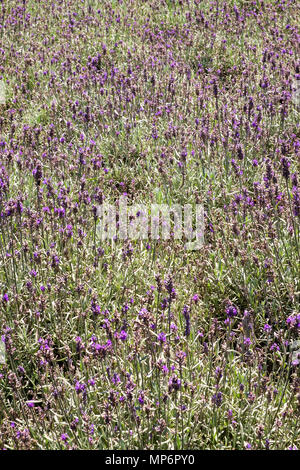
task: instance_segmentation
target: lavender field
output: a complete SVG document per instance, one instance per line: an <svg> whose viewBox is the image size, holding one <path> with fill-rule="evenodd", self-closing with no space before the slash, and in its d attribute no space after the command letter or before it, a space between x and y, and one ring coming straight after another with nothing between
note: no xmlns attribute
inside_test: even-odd
<svg viewBox="0 0 300 470"><path fill-rule="evenodd" d="M300 448L299 422L300 414L300 175L300 63L299 2L291 0L177 0L0 0L0 449L190 450L292 450ZM100 237L100 208L104 203L118 206L121 196L126 196L129 204L204 207L204 241L200 249L186 250L185 241L174 236L175 222L172 218L170 238ZM143 223L139 210L129 217L129 224Z"/></svg>

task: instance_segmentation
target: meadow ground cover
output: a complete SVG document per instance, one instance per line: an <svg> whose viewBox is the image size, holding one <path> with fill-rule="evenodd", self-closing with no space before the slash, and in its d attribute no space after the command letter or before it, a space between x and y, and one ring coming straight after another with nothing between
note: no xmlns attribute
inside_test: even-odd
<svg viewBox="0 0 300 470"><path fill-rule="evenodd" d="M0 449L296 449L300 447L299 307L300 215L299 161L300 144L299 121L300 106L299 7L296 1L111 0L0 0L0 294ZM203 206L204 212L204 244L199 250L189 250L174 236L167 240L101 239L98 229L100 204L117 204L122 194L131 203Z"/></svg>

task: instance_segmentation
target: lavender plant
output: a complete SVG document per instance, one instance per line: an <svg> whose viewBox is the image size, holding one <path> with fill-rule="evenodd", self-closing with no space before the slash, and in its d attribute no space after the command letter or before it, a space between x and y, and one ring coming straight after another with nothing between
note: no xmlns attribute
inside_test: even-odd
<svg viewBox="0 0 300 470"><path fill-rule="evenodd" d="M0 321L1 339L0 382L0 449L296 449L300 447L299 428L300 399L299 293L300 203L299 172L300 133L296 82L300 79L297 2L293 0L238 1L164 0L88 0L1 0L0 5ZM167 240L101 240L97 228L99 220L97 209L103 202L115 204L124 193L133 204L203 204L205 222L204 247L190 252L174 235Z"/></svg>

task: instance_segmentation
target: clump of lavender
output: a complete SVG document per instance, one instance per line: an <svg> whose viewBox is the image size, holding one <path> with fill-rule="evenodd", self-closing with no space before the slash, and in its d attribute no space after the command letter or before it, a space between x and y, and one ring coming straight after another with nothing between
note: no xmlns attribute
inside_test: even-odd
<svg viewBox="0 0 300 470"><path fill-rule="evenodd" d="M13 0L1 3L0 52L0 448L24 450L120 449L172 450L199 449L298 449L300 444L297 431L299 412L299 213L299 135L297 97L300 65L297 56L299 34L294 2L164 2L107 2L59 1L39 2ZM178 235L179 221L172 212L169 222L160 218L158 235L154 240L144 214L150 214L152 204L180 207L202 205L204 209L204 244L200 250L188 250L184 239L187 228L182 222L182 239ZM102 220L101 208L104 202L115 207L116 232ZM127 196L129 228L121 238L120 196ZM142 240L131 235L135 226L145 229ZM128 210L140 202L146 210Z"/></svg>

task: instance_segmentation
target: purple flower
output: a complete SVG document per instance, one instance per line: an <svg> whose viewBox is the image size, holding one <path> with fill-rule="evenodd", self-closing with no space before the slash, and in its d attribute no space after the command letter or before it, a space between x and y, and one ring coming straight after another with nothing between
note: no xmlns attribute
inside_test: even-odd
<svg viewBox="0 0 300 470"><path fill-rule="evenodd" d="M86 394L86 386L83 382L81 385L81 383L77 381L75 384L75 389L77 394L83 393L84 397Z"/></svg>
<svg viewBox="0 0 300 470"><path fill-rule="evenodd" d="M275 342L271 345L270 350L273 351L278 351L280 350L279 345Z"/></svg>
<svg viewBox="0 0 300 470"><path fill-rule="evenodd" d="M114 373L112 379L112 381L115 385L121 382L120 376L118 374Z"/></svg>
<svg viewBox="0 0 300 470"><path fill-rule="evenodd" d="M181 386L181 380L175 375L173 375L169 380L169 392L175 391L175 392L179 390Z"/></svg>
<svg viewBox="0 0 300 470"><path fill-rule="evenodd" d="M214 404L218 407L220 407L221 406L223 397L222 392L218 392L212 396L212 400L213 404Z"/></svg>
<svg viewBox="0 0 300 470"><path fill-rule="evenodd" d="M139 403L142 405L144 404L144 398L141 394L138 398Z"/></svg>
<svg viewBox="0 0 300 470"><path fill-rule="evenodd" d="M123 341L125 341L127 338L128 335L123 329L120 333L119 338Z"/></svg>
<svg viewBox="0 0 300 470"><path fill-rule="evenodd" d="M266 439L265 444L265 449L268 450L270 449L270 443L269 439Z"/></svg>
<svg viewBox="0 0 300 470"><path fill-rule="evenodd" d="M164 343L166 340L166 336L164 332L160 332L162 333L159 333L157 338L159 342Z"/></svg>
<svg viewBox="0 0 300 470"><path fill-rule="evenodd" d="M293 328L298 329L300 328L300 314L295 314L290 316L289 316L286 321L287 324L289 328Z"/></svg>
<svg viewBox="0 0 300 470"><path fill-rule="evenodd" d="M215 371L215 375L218 380L222 377L222 369L218 366Z"/></svg>
<svg viewBox="0 0 300 470"><path fill-rule="evenodd" d="M185 305L183 309L183 315L185 319L186 324L185 327L185 335L187 338L190 334L190 318L189 309L187 305Z"/></svg>
<svg viewBox="0 0 300 470"><path fill-rule="evenodd" d="M233 306L232 305L230 306L226 309L226 313L229 318L234 317L237 315L237 309Z"/></svg>
<svg viewBox="0 0 300 470"><path fill-rule="evenodd" d="M290 162L285 158L287 157L283 157L281 160L282 170L282 174L285 179L288 180L290 173L289 169L290 165Z"/></svg>

